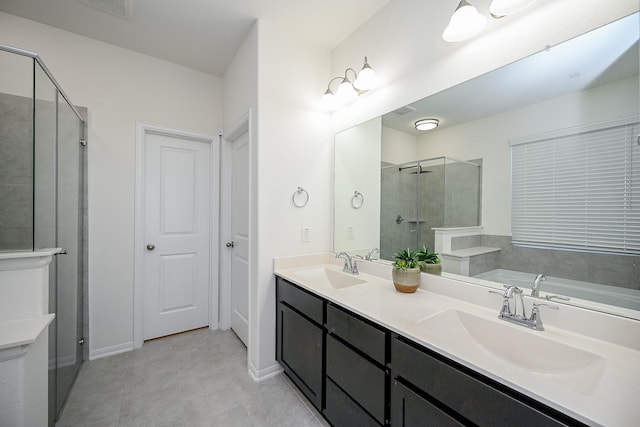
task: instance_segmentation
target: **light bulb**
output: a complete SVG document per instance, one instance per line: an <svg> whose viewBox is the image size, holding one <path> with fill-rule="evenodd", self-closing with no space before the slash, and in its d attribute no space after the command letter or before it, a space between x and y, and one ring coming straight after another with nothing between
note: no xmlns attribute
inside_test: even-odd
<svg viewBox="0 0 640 427"><path fill-rule="evenodd" d="M320 102L321 102L321 107L326 110L330 110L335 109L336 103L336 97L330 89L331 88L327 88L327 90L323 95Z"/></svg>
<svg viewBox="0 0 640 427"><path fill-rule="evenodd" d="M367 59L365 56L365 62L361 70L353 84L357 89L365 91L372 89L376 86L377 78L374 70L370 66L367 61Z"/></svg>
<svg viewBox="0 0 640 427"><path fill-rule="evenodd" d="M443 33L443 39L448 42L458 42L469 38L473 36L483 29L486 23L486 18L479 13L476 8L469 4L466 0L462 0L450 20L449 24Z"/></svg>
<svg viewBox="0 0 640 427"><path fill-rule="evenodd" d="M356 98L358 95L355 89L350 81L345 77L339 86L336 92L336 96L342 100L348 100Z"/></svg>

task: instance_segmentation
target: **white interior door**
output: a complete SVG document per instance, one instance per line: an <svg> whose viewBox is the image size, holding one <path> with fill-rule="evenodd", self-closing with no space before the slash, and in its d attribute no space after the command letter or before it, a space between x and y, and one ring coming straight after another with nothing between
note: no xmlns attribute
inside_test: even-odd
<svg viewBox="0 0 640 427"><path fill-rule="evenodd" d="M248 334L249 280L249 150L249 133L245 132L232 143L232 172L231 195L231 231L232 241L226 245L232 251L231 262L231 328L247 346Z"/></svg>
<svg viewBox="0 0 640 427"><path fill-rule="evenodd" d="M211 184L210 143L166 134L146 133L144 140L144 233L145 237L144 276L144 305L143 336L145 340L209 325L210 249L210 204Z"/></svg>

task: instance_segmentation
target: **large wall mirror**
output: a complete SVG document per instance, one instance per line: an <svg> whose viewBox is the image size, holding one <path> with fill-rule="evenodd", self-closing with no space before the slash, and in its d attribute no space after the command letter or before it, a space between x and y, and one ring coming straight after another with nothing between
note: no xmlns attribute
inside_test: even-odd
<svg viewBox="0 0 640 427"><path fill-rule="evenodd" d="M537 274L546 276L539 296L561 304L573 304L640 320L640 184L639 17L637 13L556 46L346 130L335 136L335 195L334 250L378 257L384 262L400 249L427 246L441 255L444 275L488 286L501 287L505 284L530 288ZM415 130L415 121L426 118L438 119L439 127L428 131Z"/></svg>

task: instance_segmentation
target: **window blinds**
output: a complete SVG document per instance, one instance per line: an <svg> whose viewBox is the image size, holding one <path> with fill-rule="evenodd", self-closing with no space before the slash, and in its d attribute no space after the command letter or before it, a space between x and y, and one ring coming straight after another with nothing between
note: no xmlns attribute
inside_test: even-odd
<svg viewBox="0 0 640 427"><path fill-rule="evenodd" d="M512 240L514 244L531 245L634 254L640 254L640 124L636 122L518 144L512 147Z"/></svg>

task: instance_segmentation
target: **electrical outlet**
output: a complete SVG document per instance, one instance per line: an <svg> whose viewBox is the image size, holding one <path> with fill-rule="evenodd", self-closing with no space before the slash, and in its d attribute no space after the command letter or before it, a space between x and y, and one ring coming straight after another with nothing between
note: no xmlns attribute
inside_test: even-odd
<svg viewBox="0 0 640 427"><path fill-rule="evenodd" d="M310 242L310 228L307 226L303 226L302 228L301 239L302 243L306 243Z"/></svg>
<svg viewBox="0 0 640 427"><path fill-rule="evenodd" d="M354 233L353 226L348 226L347 229L347 240L353 240L354 238Z"/></svg>

